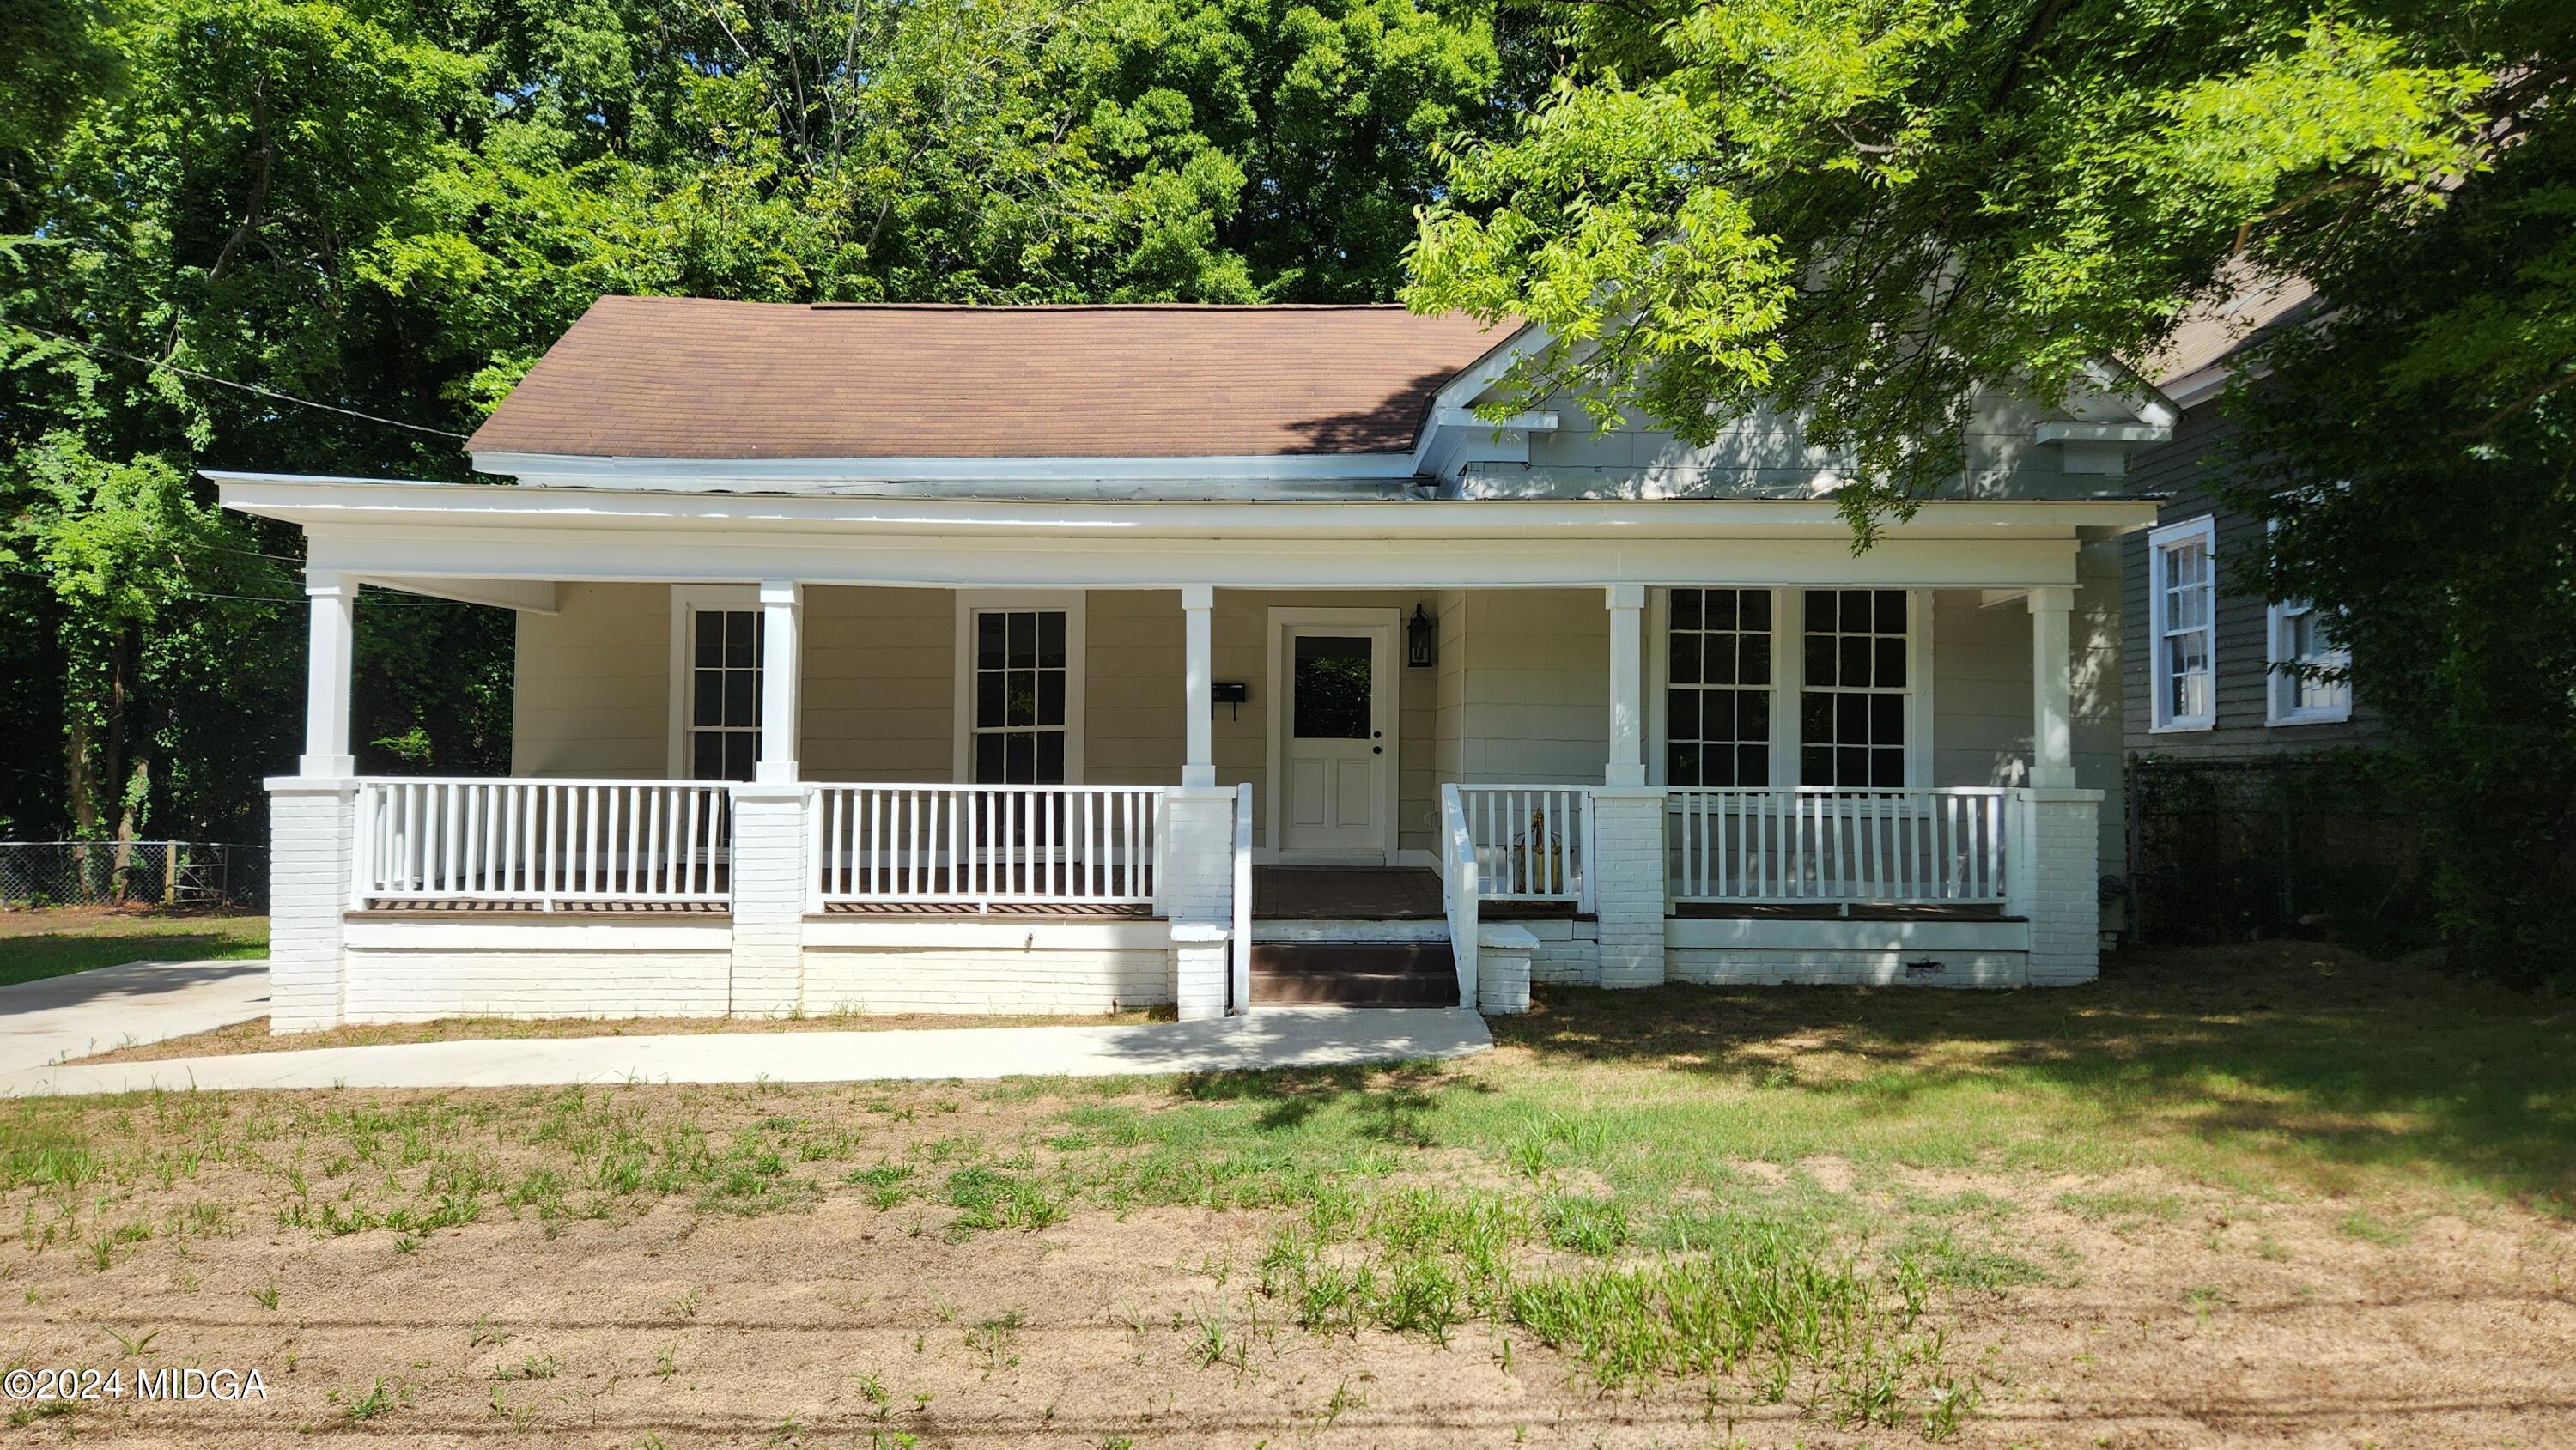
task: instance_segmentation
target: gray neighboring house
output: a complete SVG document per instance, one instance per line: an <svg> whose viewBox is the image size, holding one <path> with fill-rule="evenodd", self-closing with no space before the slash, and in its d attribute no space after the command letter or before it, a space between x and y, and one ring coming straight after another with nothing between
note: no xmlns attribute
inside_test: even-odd
<svg viewBox="0 0 2576 1450"><path fill-rule="evenodd" d="M2171 441L2140 450L2130 461L2126 483L2137 494L2161 497L2156 527L2121 540L2125 752L2196 761L2239 760L2369 745L2378 733L2367 702L2354 699L2349 683L2305 679L2280 670L2285 662L2335 663L2345 659L2323 622L2300 601L2273 601L2231 572L2264 525L2253 515L2221 506L2215 493L2230 466L2225 452L2233 425L2221 415L2220 400L2244 344L2262 329L2302 312L2312 295L2302 282L2249 287L2220 307L2190 319L2162 353L2142 370L2182 412Z"/></svg>

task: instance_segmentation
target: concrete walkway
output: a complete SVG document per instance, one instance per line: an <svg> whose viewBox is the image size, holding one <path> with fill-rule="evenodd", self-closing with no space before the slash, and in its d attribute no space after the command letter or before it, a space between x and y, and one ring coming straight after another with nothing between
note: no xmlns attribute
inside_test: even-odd
<svg viewBox="0 0 2576 1450"><path fill-rule="evenodd" d="M0 987L0 1082L63 1060L207 1031L265 1015L268 1010L268 963L264 960L137 962Z"/></svg>
<svg viewBox="0 0 2576 1450"><path fill-rule="evenodd" d="M1493 1045L1480 1013L1462 1008L1281 1007L1231 1019L1118 1027L1035 1027L839 1032L814 1031L466 1041L303 1050L74 1067L43 1067L0 1073L0 1094L79 1094L168 1089L491 1087L615 1082L664 1083L814 1082L1159 1074L1345 1065L1465 1056Z"/></svg>

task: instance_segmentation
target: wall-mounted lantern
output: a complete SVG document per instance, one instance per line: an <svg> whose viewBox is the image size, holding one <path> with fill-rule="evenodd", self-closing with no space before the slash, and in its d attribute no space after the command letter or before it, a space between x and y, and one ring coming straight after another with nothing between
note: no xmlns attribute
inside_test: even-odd
<svg viewBox="0 0 2576 1450"><path fill-rule="evenodd" d="M1407 664L1411 667L1434 667L1438 661L1437 624L1417 602L1413 615L1406 625Z"/></svg>

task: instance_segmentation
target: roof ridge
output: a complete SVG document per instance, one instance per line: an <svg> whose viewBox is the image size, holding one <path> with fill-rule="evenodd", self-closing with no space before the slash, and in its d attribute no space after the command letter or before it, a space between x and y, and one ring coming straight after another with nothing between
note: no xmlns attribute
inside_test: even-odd
<svg viewBox="0 0 2576 1450"><path fill-rule="evenodd" d="M1410 310L1398 302L1344 303L1291 302L1244 304L1168 302L1072 303L878 302L824 301L802 302L770 302L670 294L609 294L602 294L598 301L710 303L785 311L976 312L993 314L1135 312L1243 313L1318 312L1402 312Z"/></svg>

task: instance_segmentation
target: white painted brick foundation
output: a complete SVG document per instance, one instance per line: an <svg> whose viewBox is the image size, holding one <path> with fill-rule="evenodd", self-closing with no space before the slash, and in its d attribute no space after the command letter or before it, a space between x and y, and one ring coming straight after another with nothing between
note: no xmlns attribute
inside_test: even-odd
<svg viewBox="0 0 2576 1450"><path fill-rule="evenodd" d="M808 867L804 789L797 786L738 786L734 793L731 879L733 919L729 1013L739 1017L785 1016L800 1004L803 961L803 926L812 887Z"/></svg>
<svg viewBox="0 0 2576 1450"><path fill-rule="evenodd" d="M907 946L884 948L809 948L805 955L805 1010L809 1016L844 1011L868 1014L1091 1014L1173 1002L1173 955L1169 947L1129 949L1028 947L1019 948Z"/></svg>
<svg viewBox="0 0 2576 1450"><path fill-rule="evenodd" d="M1219 1018L1226 1015L1231 965L1228 930L1211 924L1184 922L1170 926L1178 1018L1185 1021Z"/></svg>
<svg viewBox="0 0 2576 1450"><path fill-rule="evenodd" d="M1597 910L1598 981L1603 987L1626 988L1658 985L1665 980L1665 795L1659 788L1601 787L1594 789L1593 887Z"/></svg>
<svg viewBox="0 0 2576 1450"><path fill-rule="evenodd" d="M1540 918L1514 922L1528 931L1535 942L1531 957L1532 981L1543 984L1598 985L1600 976L1600 953L1597 921L1568 918Z"/></svg>
<svg viewBox="0 0 2576 1450"><path fill-rule="evenodd" d="M1674 981L1706 985L1904 985L1984 988L2021 986L2027 982L2025 953L1839 949L1807 950L1678 947L1668 950L1668 968ZM1909 965L1936 961L1943 969L1937 973L1908 971Z"/></svg>
<svg viewBox="0 0 2576 1450"><path fill-rule="evenodd" d="M1174 787L1164 793L1163 836L1157 851L1163 874L1155 886L1159 913L1174 923L1195 922L1231 927L1233 899L1233 833L1236 793L1231 787Z"/></svg>
<svg viewBox="0 0 2576 1450"><path fill-rule="evenodd" d="M1529 1011L1532 958L1538 938L1518 923L1493 923L1480 926L1476 992L1478 1009L1487 1015L1514 1015Z"/></svg>
<svg viewBox="0 0 2576 1450"><path fill-rule="evenodd" d="M270 904L271 941L270 956L272 1032L282 1033L325 1029L342 1023L348 974L342 927L352 888L353 837L356 789L353 781L282 777L266 782L271 796Z"/></svg>
<svg viewBox="0 0 2576 1450"><path fill-rule="evenodd" d="M2008 870L2009 914L2028 918L2030 935L2028 979L2034 985L2076 984L2096 980L2099 962L2099 813L2104 792L2087 789L2037 787L2015 792L2015 831Z"/></svg>

